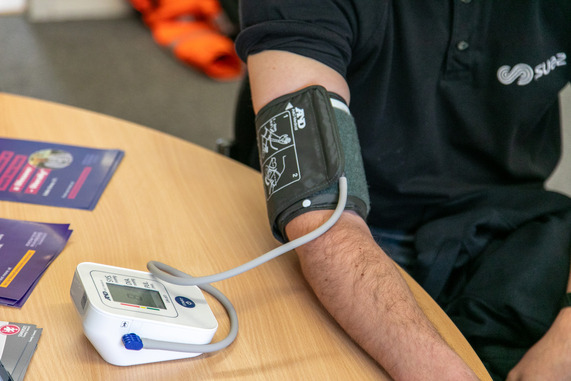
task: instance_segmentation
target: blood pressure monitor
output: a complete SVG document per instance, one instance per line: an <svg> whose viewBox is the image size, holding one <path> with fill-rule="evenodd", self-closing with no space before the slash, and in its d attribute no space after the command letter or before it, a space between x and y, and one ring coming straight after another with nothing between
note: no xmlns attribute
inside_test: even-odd
<svg viewBox="0 0 571 381"><path fill-rule="evenodd" d="M132 365L192 357L207 352L213 352L226 348L237 338L238 322L236 311L226 296L209 284L233 277L260 265L317 238L335 224L343 212L347 198L347 184L345 176L339 179L339 199L337 207L329 219L314 231L278 247L238 267L213 275L194 277L160 262L151 261L147 265L150 273L87 262L78 264L70 290L71 297L82 319L85 334L104 360L115 365ZM217 322L201 291L206 291L220 302L228 313L230 328L226 338L210 344L218 326Z"/></svg>
<svg viewBox="0 0 571 381"><path fill-rule="evenodd" d="M70 291L71 297L82 319L85 335L104 359L111 364L123 366L192 357L202 353L172 350L152 349L128 350L122 339L125 334L135 334L139 337L164 342L186 344L209 344L217 330L218 324L200 289L196 286L182 286L162 282L149 273L93 263L82 263L77 266Z"/></svg>

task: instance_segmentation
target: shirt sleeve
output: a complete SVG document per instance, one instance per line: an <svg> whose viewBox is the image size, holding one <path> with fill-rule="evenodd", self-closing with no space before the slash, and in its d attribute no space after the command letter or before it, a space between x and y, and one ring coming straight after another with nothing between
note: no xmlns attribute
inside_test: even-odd
<svg viewBox="0 0 571 381"><path fill-rule="evenodd" d="M351 1L341 3L333 0L319 0L315 1L299 0L270 0L266 1L252 0L243 0L240 5L241 21L241 31L236 40L236 49L242 60L246 61L248 55L258 53L264 50L280 50L298 54L317 60L327 65L345 76L347 67L350 61L355 32L357 26L355 13Z"/></svg>

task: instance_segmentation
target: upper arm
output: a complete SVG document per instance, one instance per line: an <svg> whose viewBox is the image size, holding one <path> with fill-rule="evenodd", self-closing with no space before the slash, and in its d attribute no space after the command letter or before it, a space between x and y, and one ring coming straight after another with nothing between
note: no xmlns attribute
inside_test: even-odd
<svg viewBox="0 0 571 381"><path fill-rule="evenodd" d="M337 93L349 104L350 96L348 85L342 75L328 66L316 60L286 51L269 50L249 56L247 62L252 94L253 107L256 113L266 104L279 96L293 92L312 85L321 85L331 92Z"/></svg>

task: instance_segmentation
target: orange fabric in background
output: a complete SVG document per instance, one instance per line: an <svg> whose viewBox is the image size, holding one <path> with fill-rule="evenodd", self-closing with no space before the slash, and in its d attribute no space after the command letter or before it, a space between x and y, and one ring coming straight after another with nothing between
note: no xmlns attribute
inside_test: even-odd
<svg viewBox="0 0 571 381"><path fill-rule="evenodd" d="M200 70L210 77L219 80L232 80L242 76L243 66L234 49L234 43L230 38L222 34L217 22L223 14L218 0L129 0L134 8L141 13L144 22L151 30L154 39L159 45L171 49L176 57L183 62Z"/></svg>

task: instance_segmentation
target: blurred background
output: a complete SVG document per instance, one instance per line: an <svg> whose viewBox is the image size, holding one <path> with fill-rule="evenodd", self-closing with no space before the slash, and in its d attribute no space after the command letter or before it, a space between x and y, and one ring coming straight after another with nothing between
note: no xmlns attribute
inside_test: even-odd
<svg viewBox="0 0 571 381"><path fill-rule="evenodd" d="M240 76L222 80L213 78L174 56L172 49L156 44L149 28L127 0L26 0L0 0L0 91L63 103L121 118L172 134L210 149L215 149L217 138L232 139L235 104L240 82Z"/></svg>
<svg viewBox="0 0 571 381"><path fill-rule="evenodd" d="M204 70L186 62L174 54L174 47L178 43L176 31L170 29L162 30L163 45L157 43L155 33L141 13L134 10L133 3L152 4L154 0L0 0L0 91L53 101L110 115L163 131L215 151L217 138L233 139L233 120L241 79L241 75L219 76L207 75ZM548 183L549 187L571 195L571 87L561 93L564 147L564 156L558 168ZM214 1L220 3L222 17L215 21L224 35L231 37L235 32L237 0L185 0L204 7Z"/></svg>

